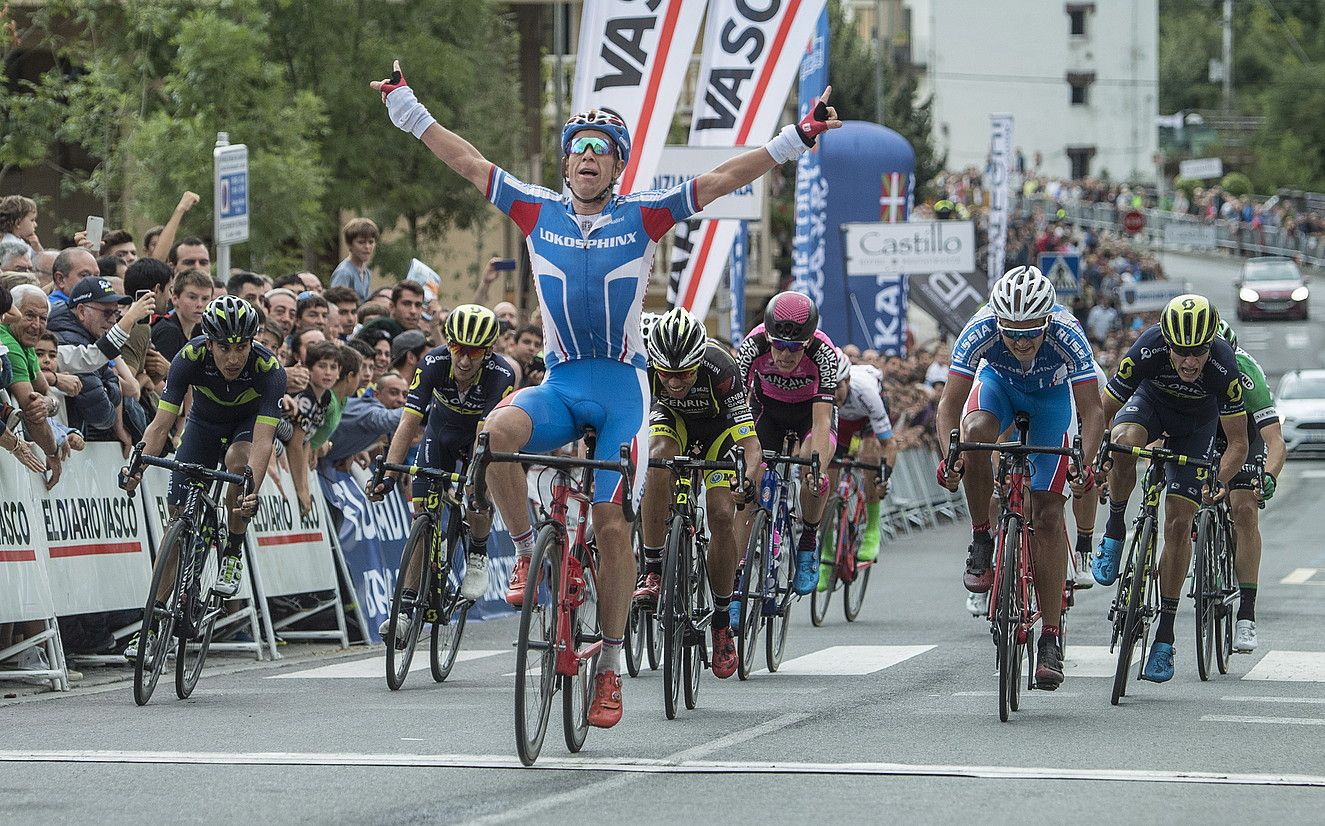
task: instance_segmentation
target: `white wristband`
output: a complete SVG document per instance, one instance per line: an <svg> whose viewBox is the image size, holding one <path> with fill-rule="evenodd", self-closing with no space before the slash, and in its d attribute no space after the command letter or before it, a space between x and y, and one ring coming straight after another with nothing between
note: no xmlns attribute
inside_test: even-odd
<svg viewBox="0 0 1325 826"><path fill-rule="evenodd" d="M781 164L797 159L809 148L800 137L795 124L788 124L771 140L764 146L776 163Z"/></svg>
<svg viewBox="0 0 1325 826"><path fill-rule="evenodd" d="M405 86L394 90L387 96L386 101L389 117L394 125L418 138L436 121L426 108L418 101L411 87Z"/></svg>

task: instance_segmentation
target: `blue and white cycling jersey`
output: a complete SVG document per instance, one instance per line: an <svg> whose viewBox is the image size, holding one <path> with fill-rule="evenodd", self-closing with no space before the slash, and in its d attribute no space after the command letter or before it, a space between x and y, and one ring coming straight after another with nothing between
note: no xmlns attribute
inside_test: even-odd
<svg viewBox="0 0 1325 826"><path fill-rule="evenodd" d="M1090 345L1077 319L1062 305L1055 304L1044 342L1027 368L1003 342L994 313L987 305L975 314L959 335L952 351L950 373L974 379L982 359L1007 383L1021 392L1030 393L1069 382L1074 385L1097 378Z"/></svg>
<svg viewBox="0 0 1325 826"><path fill-rule="evenodd" d="M512 219L526 237L543 323L546 362L549 368L576 359L601 358L629 363L640 369L648 368L640 328L641 309L657 242L679 221L684 221L699 210L695 179L666 191L646 191L611 197L586 233L581 226L569 197L522 181L494 165L486 192L488 200Z"/></svg>

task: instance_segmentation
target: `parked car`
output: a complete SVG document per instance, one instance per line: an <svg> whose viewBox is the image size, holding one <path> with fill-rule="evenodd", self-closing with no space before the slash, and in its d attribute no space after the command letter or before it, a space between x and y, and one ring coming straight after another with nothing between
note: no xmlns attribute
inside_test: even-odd
<svg viewBox="0 0 1325 826"><path fill-rule="evenodd" d="M1276 317L1305 320L1309 318L1309 294L1308 279L1293 260L1283 257L1269 256L1251 258L1245 262L1242 273L1234 284L1236 291L1236 314L1239 321Z"/></svg>
<svg viewBox="0 0 1325 826"><path fill-rule="evenodd" d="M1289 455L1325 454L1325 369L1299 369L1285 374L1281 379L1276 394L1276 409L1280 416L1282 432Z"/></svg>

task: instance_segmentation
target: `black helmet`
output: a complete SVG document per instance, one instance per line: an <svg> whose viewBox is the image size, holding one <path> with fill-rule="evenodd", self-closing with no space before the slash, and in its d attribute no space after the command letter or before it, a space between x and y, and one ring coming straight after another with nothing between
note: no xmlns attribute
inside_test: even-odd
<svg viewBox="0 0 1325 826"><path fill-rule="evenodd" d="M208 303L202 315L201 326L206 338L213 341L229 343L237 343L254 339L259 329L258 310L245 300L233 295L224 295L214 299Z"/></svg>
<svg viewBox="0 0 1325 826"><path fill-rule="evenodd" d="M653 325L646 343L647 356L651 365L664 371L682 372L694 368L702 361L708 342L706 329L698 318L682 307L676 307L659 318Z"/></svg>
<svg viewBox="0 0 1325 826"><path fill-rule="evenodd" d="M812 300L802 293L791 291L784 291L774 296L767 305L764 317L765 332L771 339L806 342L811 339L819 326L819 310Z"/></svg>

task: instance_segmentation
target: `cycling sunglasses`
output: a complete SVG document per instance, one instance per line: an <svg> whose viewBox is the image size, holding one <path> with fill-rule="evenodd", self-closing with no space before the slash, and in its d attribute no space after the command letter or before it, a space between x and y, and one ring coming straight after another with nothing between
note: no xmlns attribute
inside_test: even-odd
<svg viewBox="0 0 1325 826"><path fill-rule="evenodd" d="M1002 325L998 325L998 330L1001 335L1015 341L1024 340L1034 340L1044 335L1048 327L1048 321L1043 325L1038 327L1026 329L1009 328Z"/></svg>
<svg viewBox="0 0 1325 826"><path fill-rule="evenodd" d="M770 339L771 346L775 349L782 351L795 352L803 350L806 346L806 342L796 341L791 341L779 339Z"/></svg>
<svg viewBox="0 0 1325 826"><path fill-rule="evenodd" d="M485 356L490 348L453 343L449 343L448 348L453 354L458 356L462 355L474 360L481 359Z"/></svg>
<svg viewBox="0 0 1325 826"><path fill-rule="evenodd" d="M653 369L664 378L671 378L686 379L698 372L699 366L697 365L693 367L680 370L674 370L657 367Z"/></svg>
<svg viewBox="0 0 1325 826"><path fill-rule="evenodd" d="M1170 345L1171 351L1179 357L1199 357L1209 353L1212 345L1207 345L1192 347L1182 347Z"/></svg>
<svg viewBox="0 0 1325 826"><path fill-rule="evenodd" d="M581 154L587 149L591 150L593 154L600 156L610 155L615 151L612 143L606 139L594 136L580 136L572 139L570 146L570 154L575 155Z"/></svg>

